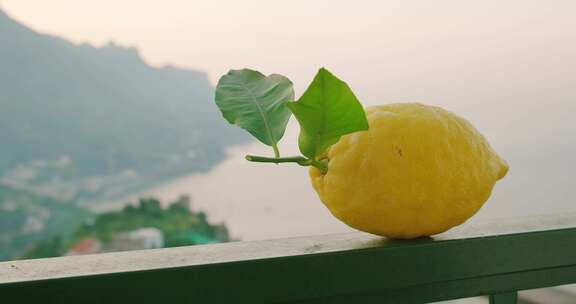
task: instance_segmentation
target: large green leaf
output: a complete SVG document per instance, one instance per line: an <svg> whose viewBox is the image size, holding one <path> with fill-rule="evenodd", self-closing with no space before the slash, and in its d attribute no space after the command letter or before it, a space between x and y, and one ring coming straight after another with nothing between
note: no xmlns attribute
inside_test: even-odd
<svg viewBox="0 0 576 304"><path fill-rule="evenodd" d="M308 88L298 101L289 103L288 106L300 123L301 129L299 140L299 147L302 154L309 158L316 158L320 155L330 146L337 142L341 136L354 132L368 129L368 123L362 106L347 84L336 77L325 69L321 68Z"/></svg>
<svg viewBox="0 0 576 304"><path fill-rule="evenodd" d="M221 77L216 87L215 100L224 117L229 123L237 125L250 133L263 143L274 147L284 134L291 113L287 106L288 102L294 100L294 94L292 82L284 76L273 74L267 77L259 72L248 69L231 70L225 75Z"/></svg>

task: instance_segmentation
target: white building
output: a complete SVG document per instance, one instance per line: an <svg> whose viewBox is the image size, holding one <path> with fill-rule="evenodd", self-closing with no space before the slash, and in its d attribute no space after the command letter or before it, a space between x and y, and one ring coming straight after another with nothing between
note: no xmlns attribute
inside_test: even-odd
<svg viewBox="0 0 576 304"><path fill-rule="evenodd" d="M149 227L116 234L111 241L109 245L109 249L116 250L132 250L145 249L164 248L164 240L162 231L156 228Z"/></svg>

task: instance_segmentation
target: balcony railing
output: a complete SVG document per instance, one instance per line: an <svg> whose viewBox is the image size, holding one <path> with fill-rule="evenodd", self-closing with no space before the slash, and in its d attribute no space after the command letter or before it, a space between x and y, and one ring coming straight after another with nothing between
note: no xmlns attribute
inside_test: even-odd
<svg viewBox="0 0 576 304"><path fill-rule="evenodd" d="M32 260L13 261L0 263L0 303L260 303L422 303L485 295L489 296L492 304L516 303L517 291L572 283L576 283L576 227L576 214L556 217L521 218L516 220L478 225L468 225L436 237L409 241L393 241L362 233L352 233L262 241L232 243Z"/></svg>

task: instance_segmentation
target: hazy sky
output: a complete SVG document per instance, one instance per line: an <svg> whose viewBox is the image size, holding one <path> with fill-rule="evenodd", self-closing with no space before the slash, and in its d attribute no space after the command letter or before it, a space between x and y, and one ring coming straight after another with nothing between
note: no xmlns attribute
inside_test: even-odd
<svg viewBox="0 0 576 304"><path fill-rule="evenodd" d="M172 64L206 71L213 82L230 68L252 67L267 73L283 73L295 81L298 96L320 66L325 66L350 84L365 105L404 101L416 101L443 106L467 118L483 132L496 149L511 165L510 175L496 188L494 200L484 212L489 217L500 215L553 213L574 210L576 158L576 2L571 0L496 0L474 1L449 0L411 1L369 1L303 0L281 1L259 0L228 1L156 0L0 0L2 7L12 16L39 31L58 35L79 43L87 41L99 46L112 40L122 45L136 46L147 61L155 65ZM233 170L222 172L224 168L235 168L235 182L254 172L245 162L225 164L215 171L212 185L236 190L233 195L235 203L254 199L253 189L276 178L292 178L291 185L300 185L283 198L276 194L286 190L270 184L269 191L258 196L262 200L290 204L290 200L317 201L307 184L292 182L303 177L301 172L280 177L276 167L261 168L257 179L244 179L242 186L222 185ZM297 130L292 124L287 136L295 141ZM244 151L233 157L240 159ZM215 196L211 191L206 199Z"/></svg>
<svg viewBox="0 0 576 304"><path fill-rule="evenodd" d="M326 66L350 84L363 103L368 105L398 101L417 101L444 106L469 118L498 143L511 140L500 133L504 129L516 129L515 140L521 140L524 132L548 141L560 129L575 128L571 118L576 108L576 17L576 1L566 0L546 1L466 1L375 1L295 0L287 2L263 0L226 1L158 0L98 0L0 0L0 4L15 18L40 31L59 35L77 42L89 42L100 46L112 40L122 45L136 46L147 61L155 65L171 64L205 70L214 82L230 68L250 67L259 69L266 73L280 73L289 76L295 83L299 95L320 66ZM531 123L535 120L546 120L549 126ZM556 109L547 116L540 115L552 107Z"/></svg>
<svg viewBox="0 0 576 304"><path fill-rule="evenodd" d="M490 74L490 62L494 60L511 59L506 65L498 68L513 67L520 60L541 60L544 55L557 62L559 57L575 53L576 2L571 0L559 1L475 1L382 1L294 0L290 1L250 0L207 0L203 1L183 0L49 0L0 0L0 4L13 16L38 30L63 36L77 42L88 41L97 45L113 40L125 45L137 46L148 61L155 64L169 63L207 70L213 79L230 68L248 66L259 68L267 72L279 72L307 81L319 66L325 65L354 82L368 94L374 94L374 83L386 85L381 79L392 79L399 83L413 77L433 77L438 74L460 72L459 67L481 65L479 72ZM450 81L464 82L461 75Z"/></svg>

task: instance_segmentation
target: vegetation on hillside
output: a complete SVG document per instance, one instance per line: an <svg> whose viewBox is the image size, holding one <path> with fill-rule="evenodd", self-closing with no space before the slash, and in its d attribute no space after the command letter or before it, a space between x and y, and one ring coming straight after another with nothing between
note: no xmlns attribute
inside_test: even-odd
<svg viewBox="0 0 576 304"><path fill-rule="evenodd" d="M165 208L162 207L160 201L152 198L140 199L137 205L127 205L123 210L104 213L98 215L92 220L86 222L78 227L69 235L61 235L35 244L32 249L25 254L25 258L38 258L65 255L73 245L84 239L94 239L103 243L106 251L115 251L110 245L114 237L120 233L132 231L141 228L156 228L162 232L164 240L164 247L171 247L221 242L225 242L230 240L227 228L223 225L216 225L209 223L206 214L202 212L194 212L190 210L190 200L186 197L182 197Z"/></svg>
<svg viewBox="0 0 576 304"><path fill-rule="evenodd" d="M2 260L21 255L33 243L38 241L52 238L56 236L65 234L93 216L89 212L76 206L69 202L61 202L50 198L32 194L28 192L10 188L0 185L0 260Z"/></svg>

